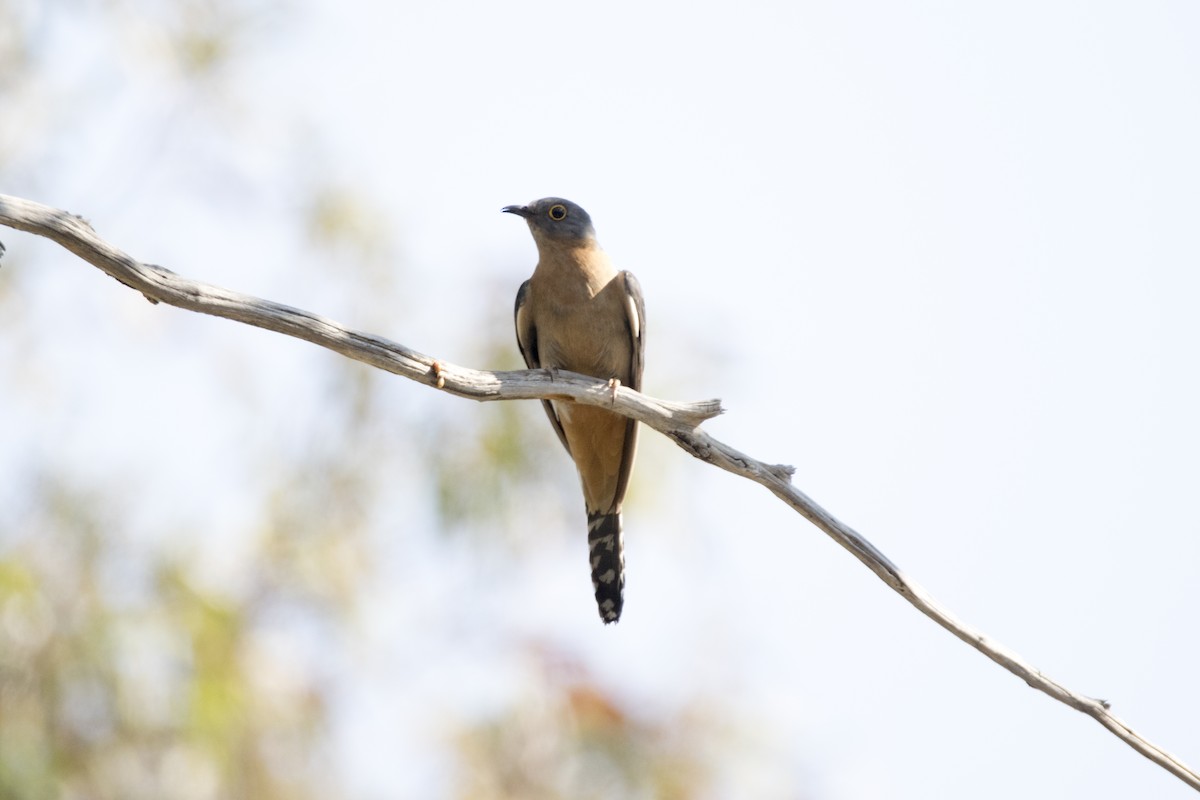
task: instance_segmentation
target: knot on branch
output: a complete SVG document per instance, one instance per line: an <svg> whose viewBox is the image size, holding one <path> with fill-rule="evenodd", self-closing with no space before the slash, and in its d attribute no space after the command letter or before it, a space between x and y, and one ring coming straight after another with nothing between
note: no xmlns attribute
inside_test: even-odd
<svg viewBox="0 0 1200 800"><path fill-rule="evenodd" d="M82 216L63 210L59 210L55 216L64 227L73 226L73 225L82 227L88 233L96 236L96 231L89 221Z"/></svg>
<svg viewBox="0 0 1200 800"><path fill-rule="evenodd" d="M766 465L767 471L776 478L786 483L791 483L791 480L795 473L795 467L790 465L782 464Z"/></svg>
<svg viewBox="0 0 1200 800"><path fill-rule="evenodd" d="M670 431L665 434L670 438L682 449L697 459L707 462L712 462L711 446L701 441L692 433L677 431Z"/></svg>
<svg viewBox="0 0 1200 800"><path fill-rule="evenodd" d="M686 404L672 405L667 409L673 418L685 425L694 428L724 412L720 399L711 399L704 401Z"/></svg>

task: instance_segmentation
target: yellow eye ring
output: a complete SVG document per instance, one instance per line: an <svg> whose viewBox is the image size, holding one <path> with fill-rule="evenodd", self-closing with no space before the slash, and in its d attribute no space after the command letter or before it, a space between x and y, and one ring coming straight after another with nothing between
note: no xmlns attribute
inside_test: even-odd
<svg viewBox="0 0 1200 800"><path fill-rule="evenodd" d="M565 206L561 204L555 204L548 210L548 214L551 219L555 221L560 221L566 218L567 214L567 210Z"/></svg>

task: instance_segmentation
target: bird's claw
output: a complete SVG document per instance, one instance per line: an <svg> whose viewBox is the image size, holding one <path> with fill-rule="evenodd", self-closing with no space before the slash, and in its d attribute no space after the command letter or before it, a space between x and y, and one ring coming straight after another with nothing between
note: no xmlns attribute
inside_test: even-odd
<svg viewBox="0 0 1200 800"><path fill-rule="evenodd" d="M445 379L443 373L444 367L440 361L434 360L431 365L431 369L434 379L436 388L441 389L445 387Z"/></svg>
<svg viewBox="0 0 1200 800"><path fill-rule="evenodd" d="M611 393L611 400L614 405L616 401L618 389L621 387L621 381L613 376L608 382L608 388Z"/></svg>

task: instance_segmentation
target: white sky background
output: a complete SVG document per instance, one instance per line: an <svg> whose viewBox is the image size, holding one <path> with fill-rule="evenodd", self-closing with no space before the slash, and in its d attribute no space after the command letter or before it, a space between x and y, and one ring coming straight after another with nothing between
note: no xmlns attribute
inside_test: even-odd
<svg viewBox="0 0 1200 800"><path fill-rule="evenodd" d="M1194 767L1200 764L1197 620L1200 554L1200 358L1200 8L1191 3L902 3L582 4L520 3L327 4L290 19L247 67L229 125L246 127L242 184L223 188L217 174L201 196L184 152L150 157L113 135L114 161L97 165L91 152L61 154L62 196L32 197L88 216L104 236L133 254L196 278L314 310L454 361L469 349L481 308L507 307L536 256L525 226L498 208L556 193L589 209L606 250L643 283L650 318L646 391L682 400L721 396L729 412L708 426L717 437L759 458L795 464L797 485L866 536L953 611L1072 689L1112 701L1115 714ZM1025 686L914 611L847 554L761 489L691 461L673 472L665 501L656 502L655 466L687 457L648 435L626 525L630 582L625 619L613 630L596 622L582 555L536 559L518 592L524 635L571 640L591 668L641 703L668 703L694 685L720 692L759 724L758 762L729 768L766 796L832 798L1189 797L1193 794L1091 721ZM65 347L31 369L72 372L101 395L87 406L6 409L32 430L69 415L81 464L116 449L136 465L155 444L133 435L120 385L167 393L160 402L219 409L226 399L190 374L212 343L245 342L235 370L271 367L280 398L304 383L305 348L233 325L153 307L60 252L27 312L54 333L68 303L80 328L117 316L125 327L107 346L132 352L123 367ZM319 286L297 278L256 209L286 197L289 186L273 185L281 152L307 140L328 169L367 190L401 246L416 313L365 321L333 286L362 274L331 263ZM338 717L348 768L365 797L425 796L440 784L437 764L396 774L397 754L415 764L431 757L418 720L444 713L449 693L484 705L504 688L504 641L471 658L499 658L495 686L464 665L464 653L427 654L438 668L399 680L378 666ZM206 479L236 517L236 479L221 475L221 434L196 439L186 477ZM369 626L381 651L421 637L420 619L396 610L383 590ZM470 554L431 563L420 572L440 604L454 599ZM121 219L105 217L114 166L137 175ZM138 105L108 105L89 141L126 129ZM282 411L272 425L302 430L318 396ZM397 403L443 403L426 389L397 381ZM213 190L229 189L228 207L212 210ZM11 253L31 240L1 231Z"/></svg>

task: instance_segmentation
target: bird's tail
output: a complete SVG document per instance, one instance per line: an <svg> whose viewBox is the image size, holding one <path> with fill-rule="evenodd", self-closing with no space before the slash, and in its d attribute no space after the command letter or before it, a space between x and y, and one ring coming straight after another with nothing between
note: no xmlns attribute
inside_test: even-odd
<svg viewBox="0 0 1200 800"><path fill-rule="evenodd" d="M588 541L590 556L592 580L600 616L605 624L618 621L622 610L623 602L624 566L621 513L588 512Z"/></svg>

